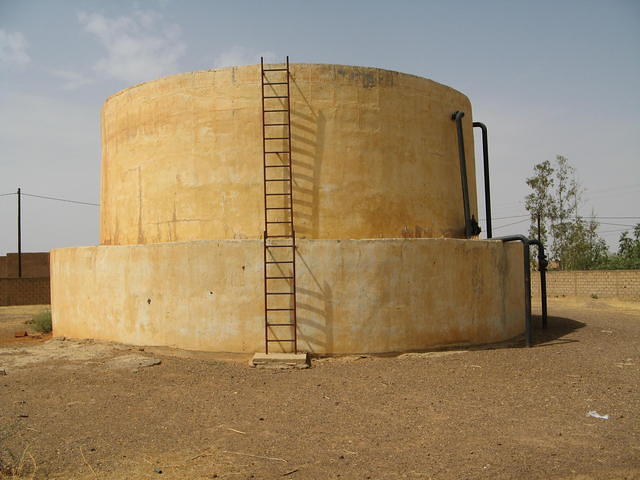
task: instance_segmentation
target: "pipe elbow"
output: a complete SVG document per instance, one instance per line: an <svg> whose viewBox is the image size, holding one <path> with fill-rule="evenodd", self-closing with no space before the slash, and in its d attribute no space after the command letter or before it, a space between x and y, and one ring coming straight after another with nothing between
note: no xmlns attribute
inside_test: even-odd
<svg viewBox="0 0 640 480"><path fill-rule="evenodd" d="M461 119L464 115L464 112L460 111L457 111L452 114L452 120L457 121Z"/></svg>
<svg viewBox="0 0 640 480"><path fill-rule="evenodd" d="M473 122L472 125L475 129L475 127L479 128L485 133L487 132L487 128L485 124L481 122Z"/></svg>

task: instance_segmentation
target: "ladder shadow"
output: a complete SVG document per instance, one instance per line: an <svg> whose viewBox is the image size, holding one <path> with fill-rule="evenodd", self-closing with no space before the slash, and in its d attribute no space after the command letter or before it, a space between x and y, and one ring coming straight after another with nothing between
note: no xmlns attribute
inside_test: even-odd
<svg viewBox="0 0 640 480"><path fill-rule="evenodd" d="M301 89L296 79L293 69L290 74L292 90L291 127L294 205L296 221L295 225L296 233L303 237L318 238L320 219L318 213L320 199L319 194L319 186L323 155L323 148L320 139L324 137L326 122L324 113L315 111Z"/></svg>
<svg viewBox="0 0 640 480"><path fill-rule="evenodd" d="M298 278L308 277L311 281L306 283L311 288L297 287L297 316L299 349L313 353L319 353L333 350L334 337L333 332L333 302L332 289L328 283L319 281L299 251L296 254L299 261Z"/></svg>

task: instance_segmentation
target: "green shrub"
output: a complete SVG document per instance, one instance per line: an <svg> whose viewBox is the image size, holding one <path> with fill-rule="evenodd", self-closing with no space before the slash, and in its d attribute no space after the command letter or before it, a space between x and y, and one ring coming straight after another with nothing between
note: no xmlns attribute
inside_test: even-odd
<svg viewBox="0 0 640 480"><path fill-rule="evenodd" d="M52 331L52 317L50 311L43 311L34 316L31 321L33 328L37 331L44 333L48 333Z"/></svg>
<svg viewBox="0 0 640 480"><path fill-rule="evenodd" d="M592 295L591 293L591 298L593 299L597 299L599 298L597 294L593 293Z"/></svg>

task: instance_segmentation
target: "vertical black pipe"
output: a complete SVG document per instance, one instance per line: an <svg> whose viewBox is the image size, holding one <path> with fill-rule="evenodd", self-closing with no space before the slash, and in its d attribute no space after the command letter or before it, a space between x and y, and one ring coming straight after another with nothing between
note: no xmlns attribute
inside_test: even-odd
<svg viewBox="0 0 640 480"><path fill-rule="evenodd" d="M545 330L548 326L547 317L547 303L546 280L546 258L543 262L544 265L540 268L541 295L542 303L542 326Z"/></svg>
<svg viewBox="0 0 640 480"><path fill-rule="evenodd" d="M463 198L463 203L465 222L465 237L469 238L473 235L473 231L471 223L471 219L469 201L468 182L466 165L466 161L463 136L462 119L464 112L458 111L452 115L452 119L456 122L458 142L462 188Z"/></svg>
<svg viewBox="0 0 640 480"><path fill-rule="evenodd" d="M18 259L18 277L21 278L22 276L22 259L21 236L21 190L22 189L18 188L17 193L17 207L18 223L17 227Z"/></svg>
<svg viewBox="0 0 640 480"><path fill-rule="evenodd" d="M548 324L547 317L548 319L547 310L546 276L547 262L545 251L542 242L533 240L529 243L536 245L538 249L538 263L540 275L541 300L542 310L542 327L546 329Z"/></svg>
<svg viewBox="0 0 640 480"><path fill-rule="evenodd" d="M482 133L483 156L484 176L485 209L486 213L487 239L492 238L492 225L491 212L490 189L489 161L488 148L488 134L486 125L480 122L473 122L473 127L477 127L481 129Z"/></svg>

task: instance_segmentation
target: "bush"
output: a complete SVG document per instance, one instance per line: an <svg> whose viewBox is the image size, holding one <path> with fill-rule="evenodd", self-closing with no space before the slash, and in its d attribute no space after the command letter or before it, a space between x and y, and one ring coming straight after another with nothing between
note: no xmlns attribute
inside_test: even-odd
<svg viewBox="0 0 640 480"><path fill-rule="evenodd" d="M33 317L31 321L33 328L37 331L44 333L48 333L52 331L52 317L50 311L43 311Z"/></svg>

